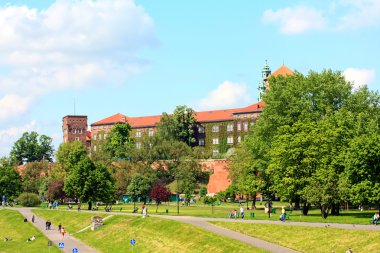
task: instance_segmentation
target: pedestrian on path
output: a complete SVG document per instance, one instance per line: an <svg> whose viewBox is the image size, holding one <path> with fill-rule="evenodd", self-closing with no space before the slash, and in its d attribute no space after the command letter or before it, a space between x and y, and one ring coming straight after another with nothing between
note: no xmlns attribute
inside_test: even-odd
<svg viewBox="0 0 380 253"><path fill-rule="evenodd" d="M242 205L240 208L240 215L243 220L244 218L244 209Z"/></svg>
<svg viewBox="0 0 380 253"><path fill-rule="evenodd" d="M61 233L62 226L61 223L58 225L58 232Z"/></svg>
<svg viewBox="0 0 380 253"><path fill-rule="evenodd" d="M64 228L62 226L61 231L62 237L64 238L66 232Z"/></svg>
<svg viewBox="0 0 380 253"><path fill-rule="evenodd" d="M35 221L35 216L33 214L31 221L32 219L32 223L36 222Z"/></svg>

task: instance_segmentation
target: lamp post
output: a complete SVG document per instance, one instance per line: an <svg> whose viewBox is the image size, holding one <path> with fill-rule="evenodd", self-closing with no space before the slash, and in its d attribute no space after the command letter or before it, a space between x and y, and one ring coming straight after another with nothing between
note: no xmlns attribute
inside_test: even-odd
<svg viewBox="0 0 380 253"><path fill-rule="evenodd" d="M178 176L177 179L177 214L179 214L179 186L178 181L179 183Z"/></svg>

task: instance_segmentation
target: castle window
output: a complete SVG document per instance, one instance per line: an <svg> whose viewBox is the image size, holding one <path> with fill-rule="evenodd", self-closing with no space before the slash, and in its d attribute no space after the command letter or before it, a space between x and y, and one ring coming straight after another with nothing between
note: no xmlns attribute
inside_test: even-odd
<svg viewBox="0 0 380 253"><path fill-rule="evenodd" d="M75 137L75 141L80 141L79 137Z"/></svg>
<svg viewBox="0 0 380 253"><path fill-rule="evenodd" d="M233 124L228 124L227 127L227 131L229 131L229 132L233 131Z"/></svg>
<svg viewBox="0 0 380 253"><path fill-rule="evenodd" d="M141 142L136 142L136 148L139 149L141 148Z"/></svg>
<svg viewBox="0 0 380 253"><path fill-rule="evenodd" d="M240 131L241 131L241 123L239 123L241 122L237 123L237 130Z"/></svg>
<svg viewBox="0 0 380 253"><path fill-rule="evenodd" d="M78 129L78 134L82 134L82 129Z"/></svg>
<svg viewBox="0 0 380 253"><path fill-rule="evenodd" d="M95 134L94 133L93 139L96 140L97 139L97 135Z"/></svg>
<svg viewBox="0 0 380 253"><path fill-rule="evenodd" d="M154 132L152 128L150 128L148 134L151 138L154 134Z"/></svg>
<svg viewBox="0 0 380 253"><path fill-rule="evenodd" d="M76 134L76 128L73 129L73 134Z"/></svg>
<svg viewBox="0 0 380 253"><path fill-rule="evenodd" d="M136 137L139 137L137 138L141 137L141 130L137 130L136 133Z"/></svg>
<svg viewBox="0 0 380 253"><path fill-rule="evenodd" d="M213 144L219 144L219 140L216 136L214 139L213 137Z"/></svg>
<svg viewBox="0 0 380 253"><path fill-rule="evenodd" d="M248 122L245 122L244 121L243 126L244 131L248 131Z"/></svg>
<svg viewBox="0 0 380 253"><path fill-rule="evenodd" d="M199 146L204 146L205 144L205 143L204 139L199 139Z"/></svg>
<svg viewBox="0 0 380 253"><path fill-rule="evenodd" d="M102 138L101 134L99 134L98 139L101 140Z"/></svg>
<svg viewBox="0 0 380 253"><path fill-rule="evenodd" d="M104 133L104 141L106 139L107 135L107 133Z"/></svg>
<svg viewBox="0 0 380 253"><path fill-rule="evenodd" d="M214 125L212 128L212 132L219 132L219 125Z"/></svg>
<svg viewBox="0 0 380 253"><path fill-rule="evenodd" d="M241 136L238 136L237 138L237 142L240 143L241 143Z"/></svg>
<svg viewBox="0 0 380 253"><path fill-rule="evenodd" d="M96 145L94 145L93 149L96 153L97 148Z"/></svg>
<svg viewBox="0 0 380 253"><path fill-rule="evenodd" d="M198 127L198 133L204 133L205 132L205 128L203 126L199 126L201 127Z"/></svg>
<svg viewBox="0 0 380 253"><path fill-rule="evenodd" d="M229 144L233 144L233 136L228 136L227 139L227 143Z"/></svg>

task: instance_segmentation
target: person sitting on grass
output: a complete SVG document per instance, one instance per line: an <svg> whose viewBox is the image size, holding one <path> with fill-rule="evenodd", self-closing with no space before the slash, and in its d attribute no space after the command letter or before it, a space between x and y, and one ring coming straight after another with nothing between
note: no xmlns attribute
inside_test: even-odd
<svg viewBox="0 0 380 253"><path fill-rule="evenodd" d="M37 238L34 236L33 236L29 238L25 241L28 242L33 241Z"/></svg>
<svg viewBox="0 0 380 253"><path fill-rule="evenodd" d="M377 225L377 224L379 220L380 216L378 212L376 212L373 217L373 224Z"/></svg>

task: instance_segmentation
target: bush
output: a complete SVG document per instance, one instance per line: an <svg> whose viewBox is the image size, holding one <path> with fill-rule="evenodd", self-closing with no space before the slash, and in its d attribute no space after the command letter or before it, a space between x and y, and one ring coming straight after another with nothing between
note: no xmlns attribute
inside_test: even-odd
<svg viewBox="0 0 380 253"><path fill-rule="evenodd" d="M25 192L21 194L20 195L18 198L18 202L23 206L30 207L37 206L41 203L40 199L38 195L34 193L27 193Z"/></svg>

